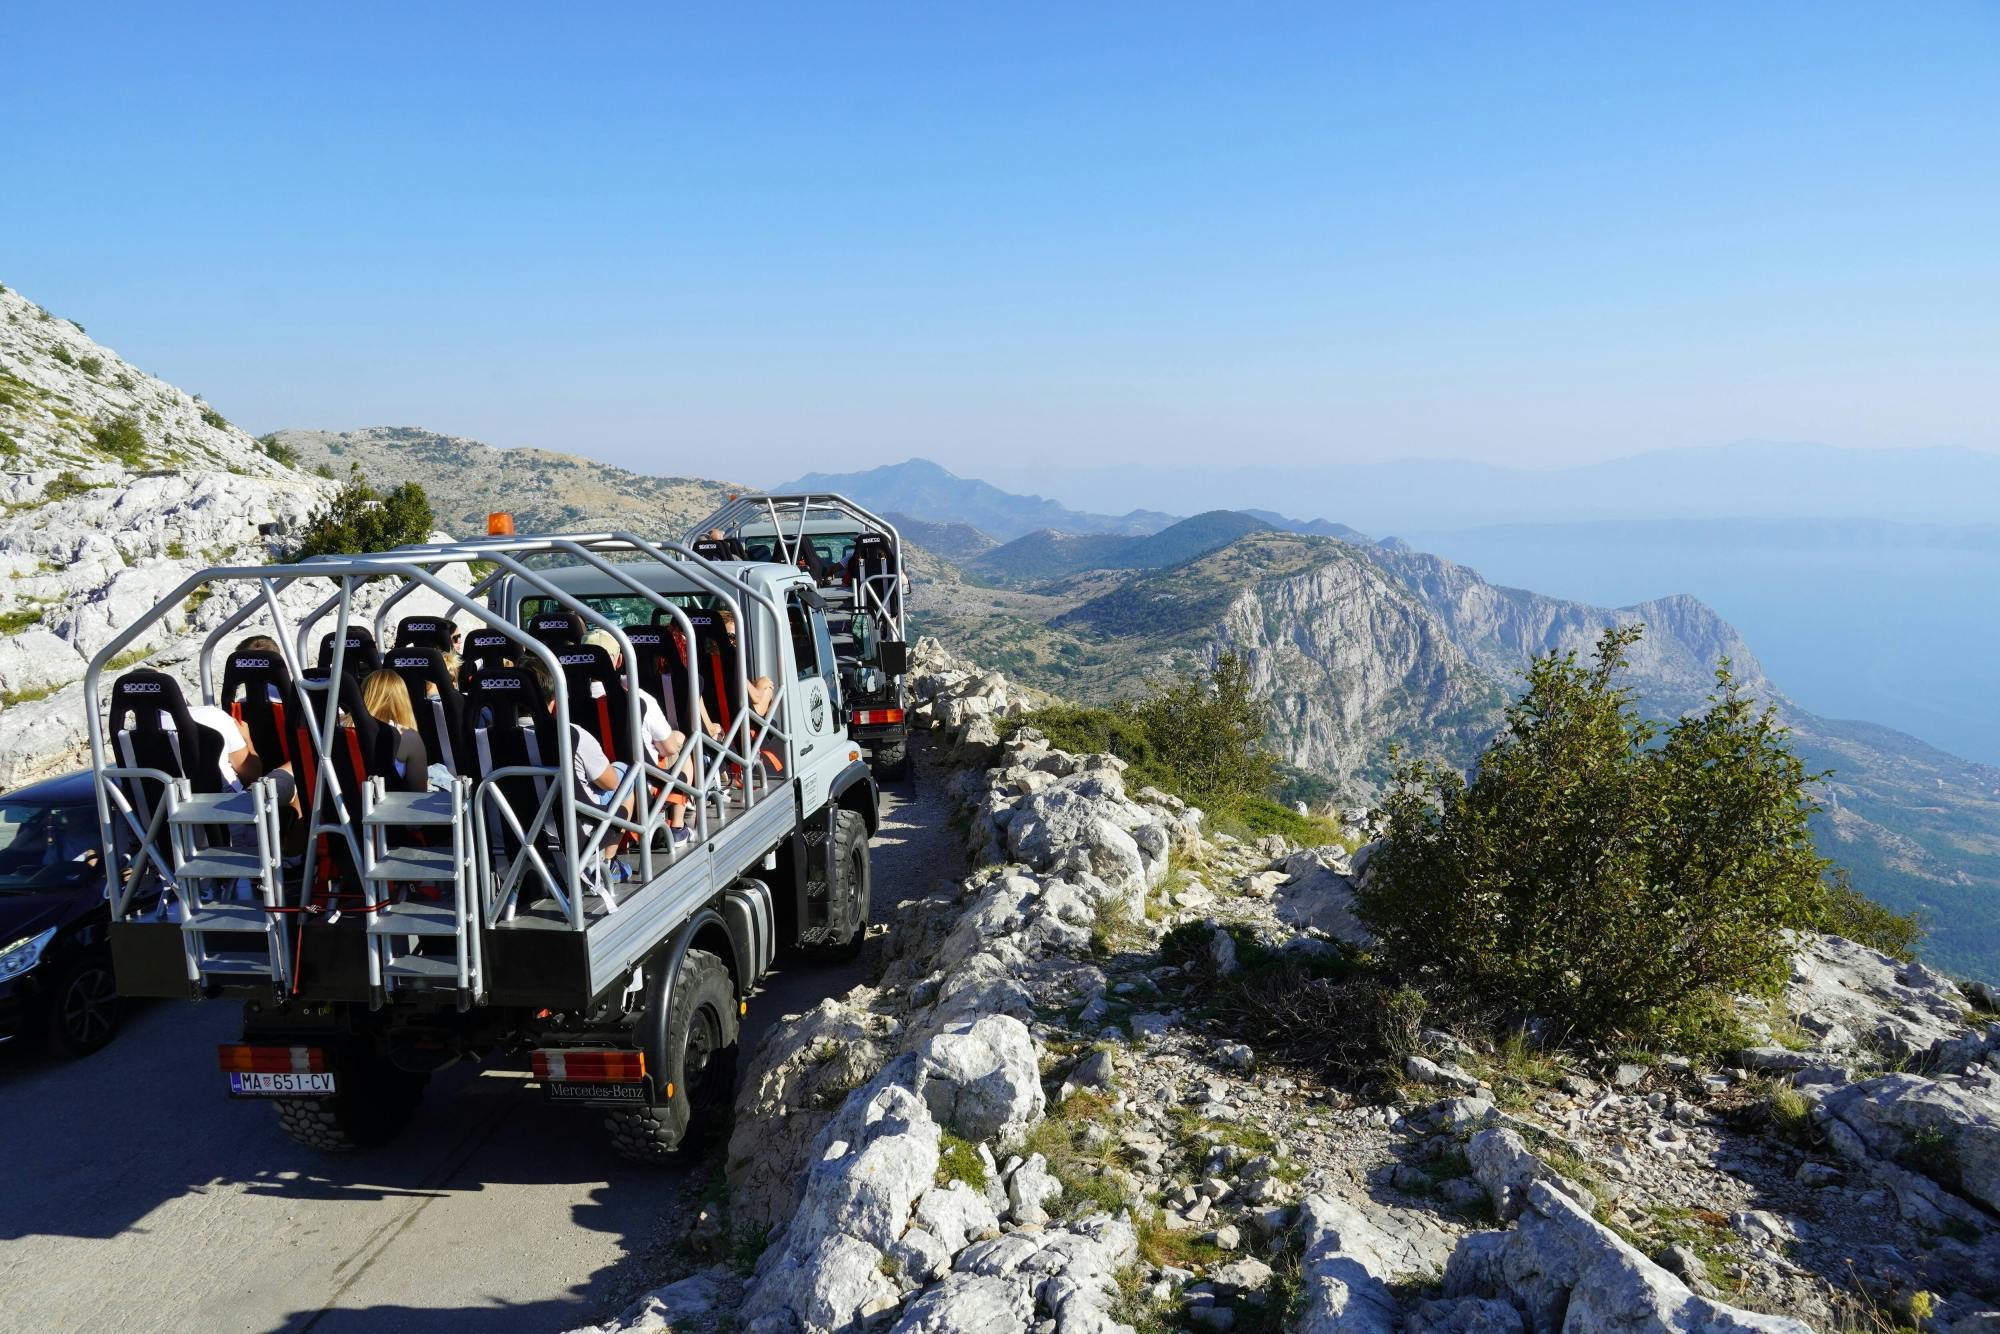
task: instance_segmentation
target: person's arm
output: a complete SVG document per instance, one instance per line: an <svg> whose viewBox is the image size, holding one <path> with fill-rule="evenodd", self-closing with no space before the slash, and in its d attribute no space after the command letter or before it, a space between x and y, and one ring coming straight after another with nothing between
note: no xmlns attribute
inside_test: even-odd
<svg viewBox="0 0 2000 1334"><path fill-rule="evenodd" d="M427 791L429 787L428 771L429 763L427 751L419 732L398 726L396 758L403 762L404 770L397 782L398 790L415 793Z"/></svg>
<svg viewBox="0 0 2000 1334"><path fill-rule="evenodd" d="M615 766L608 765L594 780L596 788L609 792L618 786L620 779L620 774Z"/></svg>

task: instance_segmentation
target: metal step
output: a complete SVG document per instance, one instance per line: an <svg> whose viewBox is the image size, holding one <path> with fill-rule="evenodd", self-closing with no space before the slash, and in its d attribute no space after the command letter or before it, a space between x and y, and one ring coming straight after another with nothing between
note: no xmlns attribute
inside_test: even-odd
<svg viewBox="0 0 2000 1334"><path fill-rule="evenodd" d="M459 973L457 959L450 957L437 957L414 955L403 955L391 959L383 969L387 978L417 981L438 981L456 985Z"/></svg>
<svg viewBox="0 0 2000 1334"><path fill-rule="evenodd" d="M448 905L398 903L378 911L367 932L373 935L439 937L453 938L457 933L453 909Z"/></svg>
<svg viewBox="0 0 2000 1334"><path fill-rule="evenodd" d="M270 923L270 916L259 907L241 904L209 905L197 904L184 923L201 932L244 932L265 933Z"/></svg>
<svg viewBox="0 0 2000 1334"><path fill-rule="evenodd" d="M224 793L195 793L181 799L170 818L171 823L177 825L231 825L252 826L257 822L258 812L255 793L249 791Z"/></svg>
<svg viewBox="0 0 2000 1334"><path fill-rule="evenodd" d="M272 976L272 962L268 954L243 951L226 951L205 956L199 964L204 974L237 974L263 976Z"/></svg>
<svg viewBox="0 0 2000 1334"><path fill-rule="evenodd" d="M258 879L264 870L263 864L254 849L207 848L198 851L176 869L176 879Z"/></svg>
<svg viewBox="0 0 2000 1334"><path fill-rule="evenodd" d="M369 881L423 882L450 882L455 878L456 862L450 849L392 848L386 856L376 861L363 875Z"/></svg>
<svg viewBox="0 0 2000 1334"><path fill-rule="evenodd" d="M364 823L371 826L449 826L454 820L457 790L448 788L420 793L388 792L374 800Z"/></svg>

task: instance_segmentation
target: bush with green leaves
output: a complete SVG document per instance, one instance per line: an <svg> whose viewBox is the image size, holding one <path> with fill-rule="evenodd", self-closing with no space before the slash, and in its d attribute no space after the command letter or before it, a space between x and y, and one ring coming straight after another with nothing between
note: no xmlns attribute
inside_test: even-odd
<svg viewBox="0 0 2000 1334"><path fill-rule="evenodd" d="M259 438L258 443L264 453L282 466L295 468L299 466L299 454L295 447L283 441L274 433Z"/></svg>
<svg viewBox="0 0 2000 1334"><path fill-rule="evenodd" d="M93 429L91 443L96 449L116 459L126 467L136 469L143 465L147 445L145 438L136 419L130 415L120 415L98 423Z"/></svg>
<svg viewBox="0 0 2000 1334"><path fill-rule="evenodd" d="M1807 819L1817 808L1806 789L1824 775L1807 773L1771 709L1758 709L1722 663L1707 707L1661 728L1643 716L1619 675L1641 628L1608 630L1589 664L1572 653L1539 657L1527 671L1527 686L1469 781L1448 768L1421 761L1401 767L1378 815L1388 831L1356 899L1388 965L1431 995L1488 1011L1540 1017L1579 1037L1657 1032L1678 1011L1712 996L1779 985L1786 966L1785 926L1811 926L1828 914L1827 862L1814 847Z"/></svg>
<svg viewBox="0 0 2000 1334"><path fill-rule="evenodd" d="M434 515L427 494L419 484L409 481L380 493L355 474L311 513L289 555L293 560L325 555L366 553L426 541L434 526Z"/></svg>
<svg viewBox="0 0 2000 1334"><path fill-rule="evenodd" d="M97 488L92 483L88 482L75 470L66 469L60 471L44 486L42 496L44 502L54 502L79 496Z"/></svg>

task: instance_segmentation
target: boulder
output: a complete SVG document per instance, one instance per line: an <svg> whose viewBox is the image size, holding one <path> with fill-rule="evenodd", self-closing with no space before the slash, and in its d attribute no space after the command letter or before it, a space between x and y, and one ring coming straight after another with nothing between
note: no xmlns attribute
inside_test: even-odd
<svg viewBox="0 0 2000 1334"><path fill-rule="evenodd" d="M1033 1039L1022 1020L1008 1015L988 1015L971 1022L955 1024L925 1042L920 1052L920 1091L935 1120L970 1141L1017 1142L1044 1114L1045 1102Z"/></svg>
<svg viewBox="0 0 2000 1334"><path fill-rule="evenodd" d="M1905 1073L1888 1074L1837 1087L1819 1098L1817 1113L1829 1123L1829 1145L1848 1158L1873 1157L1919 1172L1994 1209L2000 1209L2000 1072L1982 1068L1968 1073L1934 1078ZM1848 1134L1831 1133L1836 1125Z"/></svg>
<svg viewBox="0 0 2000 1334"><path fill-rule="evenodd" d="M1506 1128L1490 1128L1473 1135L1464 1149L1473 1176L1484 1189L1498 1216L1504 1221L1514 1220L1526 1206L1530 1187L1537 1182L1545 1183L1580 1202L1587 1209L1595 1208L1595 1198L1579 1184L1567 1180L1531 1152L1516 1132Z"/></svg>
<svg viewBox="0 0 2000 1334"><path fill-rule="evenodd" d="M1297 1328L1300 1334L1393 1334L1401 1325L1400 1308L1387 1285L1400 1273L1412 1271L1398 1267L1403 1250L1368 1214L1345 1200L1317 1193L1303 1201L1298 1212L1303 1250L1301 1260L1304 1301Z"/></svg>
<svg viewBox="0 0 2000 1334"><path fill-rule="evenodd" d="M1326 847L1293 854L1283 864L1289 878L1276 889L1275 909L1279 919L1294 928L1316 930L1351 944L1366 945L1373 939L1354 911L1354 882L1342 868L1345 864L1338 848Z"/></svg>
<svg viewBox="0 0 2000 1334"><path fill-rule="evenodd" d="M954 1273L911 1299L892 1329L892 1334L1026 1334L1034 1315L1033 1290L1028 1284L1006 1278L974 1274Z"/></svg>
<svg viewBox="0 0 2000 1334"><path fill-rule="evenodd" d="M1725 1331L1764 1331L1768 1334L1811 1334L1809 1326L1793 1318L1747 1312L1700 1296L1592 1218L1579 1204L1545 1182L1532 1182L1518 1224L1506 1232L1474 1232L1461 1241L1444 1267L1444 1297L1505 1299L1524 1312L1530 1330L1606 1330L1719 1334Z"/></svg>
<svg viewBox="0 0 2000 1334"><path fill-rule="evenodd" d="M1966 998L1950 980L1919 962L1903 962L1842 937L1813 933L1797 933L1782 1005L1801 1027L1815 1035L1821 1051L1860 1053L1906 1059L1927 1053L1934 1044L1963 1035Z"/></svg>

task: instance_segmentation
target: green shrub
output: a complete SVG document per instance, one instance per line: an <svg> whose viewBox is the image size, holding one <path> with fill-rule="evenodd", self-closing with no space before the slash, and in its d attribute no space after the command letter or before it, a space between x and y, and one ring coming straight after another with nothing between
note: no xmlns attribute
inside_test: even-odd
<svg viewBox="0 0 2000 1334"><path fill-rule="evenodd" d="M78 360L77 364L86 374L94 378L100 373L103 367L102 359L93 355L86 355Z"/></svg>
<svg viewBox="0 0 2000 1334"><path fill-rule="evenodd" d="M1090 707L1059 704L1005 721L1004 730L1007 735L1025 725L1043 733L1053 747L1078 754L1109 753L1127 761L1131 788L1165 777L1159 771L1145 727L1128 706Z"/></svg>
<svg viewBox="0 0 2000 1334"><path fill-rule="evenodd" d="M20 608L0 614L0 634L14 635L40 623L42 615L38 609Z"/></svg>
<svg viewBox="0 0 2000 1334"><path fill-rule="evenodd" d="M1819 897L1797 925L1847 938L1906 962L1915 958L1915 949L1926 932L1917 913L1899 914L1869 899L1854 888L1845 869L1835 867L1830 871Z"/></svg>
<svg viewBox="0 0 2000 1334"><path fill-rule="evenodd" d="M127 467L136 469L143 464L147 445L137 420L129 415L121 415L97 424L92 433L91 442L96 449L116 459Z"/></svg>
<svg viewBox="0 0 2000 1334"><path fill-rule="evenodd" d="M73 367L77 365L75 357L64 344L59 343L54 346L51 354L54 360L64 365Z"/></svg>
<svg viewBox="0 0 2000 1334"><path fill-rule="evenodd" d="M299 455L295 447L281 440L274 434L268 434L259 438L258 444L266 455L284 467L297 467L299 463Z"/></svg>
<svg viewBox="0 0 2000 1334"><path fill-rule="evenodd" d="M1236 799L1267 796L1278 778L1278 761L1265 747L1267 708L1252 692L1246 660L1225 652L1211 671L1187 673L1133 707L1133 714L1151 745L1156 765L1168 778L1167 788L1202 806Z"/></svg>
<svg viewBox="0 0 2000 1334"><path fill-rule="evenodd" d="M351 478L311 513L290 555L293 560L325 555L368 553L427 540L434 525L434 513L423 487L410 481L380 493L357 476Z"/></svg>
<svg viewBox="0 0 2000 1334"><path fill-rule="evenodd" d="M1546 1018L1578 1036L1644 1032L1702 995L1775 987L1783 978L1787 947L1779 931L1818 910L1826 861L1816 854L1809 829L1808 774L1770 710L1757 711L1722 664L1707 710L1686 715L1662 731L1639 715L1630 689L1617 682L1637 626L1606 632L1590 666L1570 654L1539 657L1527 671L1527 687L1469 783L1452 770L1422 762L1402 767L1380 813L1389 832L1356 899L1389 964L1433 994L1500 1011Z"/></svg>
<svg viewBox="0 0 2000 1334"><path fill-rule="evenodd" d="M203 404L200 410L201 419L210 426L218 430L224 430L228 428L229 424L226 418L212 407L207 405Z"/></svg>
<svg viewBox="0 0 2000 1334"><path fill-rule="evenodd" d="M84 494L96 488L74 470L62 470L43 488L43 502L55 502Z"/></svg>
<svg viewBox="0 0 2000 1334"><path fill-rule="evenodd" d="M988 1175L985 1163L974 1144L947 1130L942 1134L939 1145L939 1161L935 1178L937 1184L944 1185L955 1179L962 1181L976 1191L983 1190L987 1183Z"/></svg>

